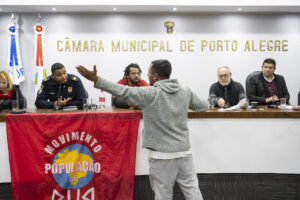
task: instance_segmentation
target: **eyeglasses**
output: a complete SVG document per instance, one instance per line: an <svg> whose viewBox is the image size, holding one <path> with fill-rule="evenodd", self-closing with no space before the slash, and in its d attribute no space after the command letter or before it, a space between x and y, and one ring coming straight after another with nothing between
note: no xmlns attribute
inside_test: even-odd
<svg viewBox="0 0 300 200"><path fill-rule="evenodd" d="M220 78L226 78L230 75L228 74L222 74L217 76Z"/></svg>

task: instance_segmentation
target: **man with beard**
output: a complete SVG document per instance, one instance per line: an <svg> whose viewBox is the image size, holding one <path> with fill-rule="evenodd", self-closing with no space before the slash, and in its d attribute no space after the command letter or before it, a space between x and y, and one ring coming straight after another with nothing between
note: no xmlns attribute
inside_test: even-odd
<svg viewBox="0 0 300 200"><path fill-rule="evenodd" d="M245 108L248 104L246 100L246 95L243 86L239 83L231 79L232 74L230 70L227 66L221 66L223 67L219 67L217 72L218 82L215 83L211 85L209 92L209 101L211 105L222 108L227 108L231 106L236 106L240 108Z"/></svg>
<svg viewBox="0 0 300 200"><path fill-rule="evenodd" d="M87 97L86 96L85 90L81 81L77 76L71 74L67 74L65 67L60 63L54 63L51 68L52 75L44 79L38 92L35 104L37 108L55 108L67 106L76 106L81 108L83 104L83 100Z"/></svg>
<svg viewBox="0 0 300 200"><path fill-rule="evenodd" d="M286 103L289 104L289 100L290 96L286 85L284 77L280 75L274 73L276 69L276 62L273 58L268 58L264 60L262 67L262 71L260 73L256 73L248 78L246 82L246 88L247 96L250 102L254 101L261 105L274 104L279 103L280 98L286 98Z"/></svg>
<svg viewBox="0 0 300 200"><path fill-rule="evenodd" d="M118 84L125 85L132 87L138 87L145 86L149 86L149 84L145 81L141 79L141 74L142 72L139 66L139 65L132 63L125 68L124 73L123 79L119 80L118 83ZM139 107L127 102L127 101L120 99L122 98L114 97L113 95L112 100L112 105L119 108L130 108L139 109Z"/></svg>

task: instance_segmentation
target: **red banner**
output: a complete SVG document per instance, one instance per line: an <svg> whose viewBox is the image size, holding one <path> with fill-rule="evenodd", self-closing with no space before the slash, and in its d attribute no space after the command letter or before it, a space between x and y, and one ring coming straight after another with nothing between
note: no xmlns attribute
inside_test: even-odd
<svg viewBox="0 0 300 200"><path fill-rule="evenodd" d="M6 118L7 133L12 184L13 196L14 200L62 200L129 200L133 199L134 178L135 172L136 145L140 114L135 112L123 112L115 113L103 112L99 113L95 112L89 112L79 113L35 113L18 115L8 114Z"/></svg>

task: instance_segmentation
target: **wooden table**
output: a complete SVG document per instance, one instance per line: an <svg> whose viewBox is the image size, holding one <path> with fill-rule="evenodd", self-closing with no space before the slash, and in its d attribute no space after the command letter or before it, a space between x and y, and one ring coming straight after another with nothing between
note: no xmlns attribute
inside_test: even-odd
<svg viewBox="0 0 300 200"><path fill-rule="evenodd" d="M190 139L193 156L197 173L283 173L300 174L300 159L299 155L300 149L300 111L273 109L220 112L214 108L206 112L193 112L191 110L188 114L188 124L190 132ZM5 117L7 113L3 111L0 115L0 158L1 162L0 169L0 182L10 182L10 175L7 146ZM145 120L141 119L139 129L136 163L136 175L144 175L149 173L148 168L148 150L141 147L142 141L142 134ZM141 111L136 110L107 107L106 111L95 111L98 112L140 112L142 116ZM61 111L54 111L51 109L30 109L26 112L39 113L50 113L55 112L65 113ZM92 112L86 111L78 110L74 112Z"/></svg>

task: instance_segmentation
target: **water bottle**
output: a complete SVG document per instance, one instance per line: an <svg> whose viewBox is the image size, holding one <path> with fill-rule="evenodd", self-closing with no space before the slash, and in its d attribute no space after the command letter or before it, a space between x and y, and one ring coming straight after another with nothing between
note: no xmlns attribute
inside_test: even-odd
<svg viewBox="0 0 300 200"><path fill-rule="evenodd" d="M101 110L105 110L106 103L105 92L102 90L100 90L99 101L99 109Z"/></svg>

